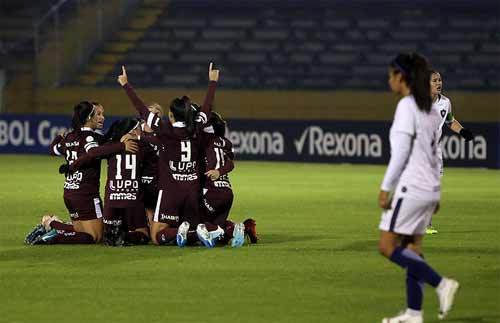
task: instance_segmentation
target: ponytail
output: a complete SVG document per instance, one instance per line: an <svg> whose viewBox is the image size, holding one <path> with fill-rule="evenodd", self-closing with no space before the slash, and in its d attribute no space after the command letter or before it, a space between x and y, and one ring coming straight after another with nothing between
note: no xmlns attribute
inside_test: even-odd
<svg viewBox="0 0 500 323"><path fill-rule="evenodd" d="M176 121L181 121L185 123L187 132L190 137L195 133L195 123L198 112L195 104L191 103L189 97L184 96L181 98L176 98L171 102L170 109Z"/></svg>
<svg viewBox="0 0 500 323"><path fill-rule="evenodd" d="M82 101L74 107L74 111L72 119L71 126L75 132L80 132L80 130L88 120L90 120L95 114L95 106L91 103L87 101Z"/></svg>
<svg viewBox="0 0 500 323"><path fill-rule="evenodd" d="M391 63L391 67L395 70L401 73L415 100L419 109L426 112L430 111L432 104L430 85L430 78L431 74L428 62L425 57L416 53L410 53L408 54L399 54Z"/></svg>
<svg viewBox="0 0 500 323"><path fill-rule="evenodd" d="M186 104L185 112L184 116L186 125L186 129L190 137L194 134L195 130L195 118L197 114L196 111L193 106L189 103L190 104Z"/></svg>

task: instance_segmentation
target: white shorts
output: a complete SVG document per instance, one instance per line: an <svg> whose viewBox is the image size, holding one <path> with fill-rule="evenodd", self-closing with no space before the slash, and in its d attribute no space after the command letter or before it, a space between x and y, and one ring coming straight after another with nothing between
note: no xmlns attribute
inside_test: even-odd
<svg viewBox="0 0 500 323"><path fill-rule="evenodd" d="M405 235L424 235L427 227L430 223L433 214L437 205L438 201L418 200L400 196L394 196L391 205L391 209L385 210L382 214L381 221L379 225L379 230Z"/></svg>

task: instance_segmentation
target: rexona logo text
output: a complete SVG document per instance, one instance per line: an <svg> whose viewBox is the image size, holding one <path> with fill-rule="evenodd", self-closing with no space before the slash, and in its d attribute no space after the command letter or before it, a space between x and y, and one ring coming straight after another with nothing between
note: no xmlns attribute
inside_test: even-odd
<svg viewBox="0 0 500 323"><path fill-rule="evenodd" d="M228 139L232 142L235 154L267 155L283 155L284 151L284 136L279 132L270 132L264 131L260 132L256 131L230 131Z"/></svg>
<svg viewBox="0 0 500 323"><path fill-rule="evenodd" d="M486 139L482 136L475 136L472 141L466 142L464 139L457 136L443 136L441 143L441 147L444 159L459 160L487 160L487 143Z"/></svg>
<svg viewBox="0 0 500 323"><path fill-rule="evenodd" d="M357 134L351 133L340 133L324 131L320 126L311 126L306 128L299 139L294 140L295 147L299 155L303 153L313 155L347 157L382 157L382 140L378 134L369 134L361 133Z"/></svg>

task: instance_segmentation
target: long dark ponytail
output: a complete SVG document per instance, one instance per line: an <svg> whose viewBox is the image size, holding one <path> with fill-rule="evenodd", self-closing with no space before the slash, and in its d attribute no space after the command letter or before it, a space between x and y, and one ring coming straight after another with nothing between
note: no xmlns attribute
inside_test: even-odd
<svg viewBox="0 0 500 323"><path fill-rule="evenodd" d="M87 101L82 101L75 106L73 115L71 125L74 131L79 132L86 122L92 118L95 114L95 107L91 102Z"/></svg>
<svg viewBox="0 0 500 323"><path fill-rule="evenodd" d="M430 79L431 73L427 59L421 55L416 53L401 53L391 62L390 66L397 72L401 73L406 83L410 89L419 109L428 112L430 111L432 104L432 100L430 91Z"/></svg>
<svg viewBox="0 0 500 323"><path fill-rule="evenodd" d="M185 123L187 132L189 136L193 135L195 131L195 120L197 113L198 115L197 105L191 102L188 96L184 96L181 98L176 98L171 102L170 109L173 114L176 121L181 121Z"/></svg>

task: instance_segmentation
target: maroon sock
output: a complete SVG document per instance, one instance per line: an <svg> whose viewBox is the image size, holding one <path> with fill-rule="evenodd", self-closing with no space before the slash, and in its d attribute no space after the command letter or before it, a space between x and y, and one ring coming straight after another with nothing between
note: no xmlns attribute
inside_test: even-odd
<svg viewBox="0 0 500 323"><path fill-rule="evenodd" d="M74 227L72 224L68 224L53 220L50 224L50 227L53 229L67 231L67 232L71 231L75 231Z"/></svg>
<svg viewBox="0 0 500 323"><path fill-rule="evenodd" d="M208 222L206 222L204 223L208 231L213 231L217 230L218 226L215 224Z"/></svg>
<svg viewBox="0 0 500 323"><path fill-rule="evenodd" d="M91 244L95 243L94 238L89 234L84 232L66 231L62 230L58 230L57 232L57 236L51 241L50 240L50 244Z"/></svg>
<svg viewBox="0 0 500 323"><path fill-rule="evenodd" d="M234 226L235 225L232 221L226 220L224 224L225 237L229 238L228 239L228 240L233 238L233 234Z"/></svg>
<svg viewBox="0 0 500 323"><path fill-rule="evenodd" d="M175 241L176 240L177 228L165 228L157 233L156 235L156 239L159 245L164 245Z"/></svg>
<svg viewBox="0 0 500 323"><path fill-rule="evenodd" d="M145 245L149 243L149 237L145 234L143 232L137 231L131 231L126 234L126 238L125 238L127 242L128 243L136 245Z"/></svg>
<svg viewBox="0 0 500 323"><path fill-rule="evenodd" d="M193 244L197 242L198 240L198 239L197 235L196 230L189 230L187 234L187 243L189 244Z"/></svg>

